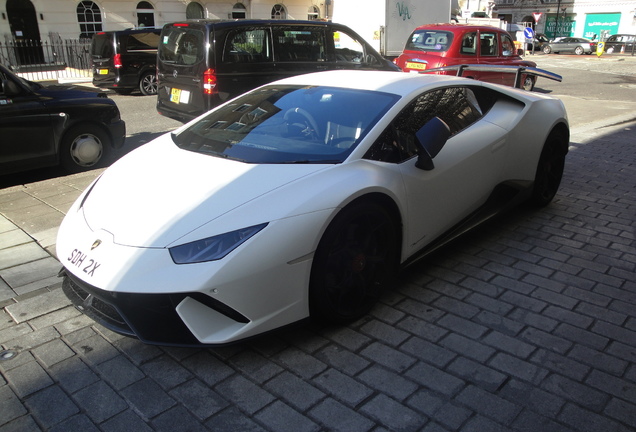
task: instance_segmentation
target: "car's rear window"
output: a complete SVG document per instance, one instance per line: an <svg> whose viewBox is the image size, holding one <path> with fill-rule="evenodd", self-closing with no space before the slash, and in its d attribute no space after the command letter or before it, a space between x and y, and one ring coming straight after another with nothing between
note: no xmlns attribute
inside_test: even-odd
<svg viewBox="0 0 636 432"><path fill-rule="evenodd" d="M180 148L208 155L239 160L249 163L341 163L348 156L368 132L396 101L400 97L388 93L317 86L279 86L271 85L250 92L211 112L189 127L173 135L173 140Z"/></svg>
<svg viewBox="0 0 636 432"><path fill-rule="evenodd" d="M453 32L422 29L414 31L408 40L405 49L408 50L422 51L437 52L443 52L448 50L453 42Z"/></svg>
<svg viewBox="0 0 636 432"><path fill-rule="evenodd" d="M187 26L175 26L164 29L159 42L158 55L159 60L165 63L172 63L182 65L192 65L197 63L204 59L205 54L204 49L208 44L204 42L204 35L203 31Z"/></svg>
<svg viewBox="0 0 636 432"><path fill-rule="evenodd" d="M91 43L91 55L96 58L110 58L113 54L113 49L114 49L110 35L106 33L99 33L94 35L93 35Z"/></svg>

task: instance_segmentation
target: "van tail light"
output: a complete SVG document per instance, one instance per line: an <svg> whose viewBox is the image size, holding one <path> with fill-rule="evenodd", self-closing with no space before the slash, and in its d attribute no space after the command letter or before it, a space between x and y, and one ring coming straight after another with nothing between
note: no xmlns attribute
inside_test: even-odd
<svg viewBox="0 0 636 432"><path fill-rule="evenodd" d="M209 95L215 94L218 91L216 90L217 78L214 69L210 68L204 72L203 77L203 90L204 94Z"/></svg>
<svg viewBox="0 0 636 432"><path fill-rule="evenodd" d="M115 54L113 59L115 68L121 68L122 66L121 58L121 54L117 53L119 54Z"/></svg>

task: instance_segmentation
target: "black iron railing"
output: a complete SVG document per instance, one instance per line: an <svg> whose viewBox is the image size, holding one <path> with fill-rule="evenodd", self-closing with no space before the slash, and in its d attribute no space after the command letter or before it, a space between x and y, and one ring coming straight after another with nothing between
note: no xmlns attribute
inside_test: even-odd
<svg viewBox="0 0 636 432"><path fill-rule="evenodd" d="M22 40L8 39L0 43L0 63L9 68L14 72L20 75L27 75L29 79L40 80L63 78L77 78L90 76L91 67L90 54L90 39L70 40L64 40L60 38L53 38L49 41Z"/></svg>

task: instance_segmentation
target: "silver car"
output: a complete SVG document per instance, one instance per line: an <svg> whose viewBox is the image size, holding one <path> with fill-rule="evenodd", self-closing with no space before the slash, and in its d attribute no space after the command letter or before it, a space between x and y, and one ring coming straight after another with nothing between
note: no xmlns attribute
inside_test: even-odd
<svg viewBox="0 0 636 432"><path fill-rule="evenodd" d="M597 50L597 42L585 38L565 37L544 45L543 50L544 54L557 53L573 53L578 55L587 54L591 54Z"/></svg>

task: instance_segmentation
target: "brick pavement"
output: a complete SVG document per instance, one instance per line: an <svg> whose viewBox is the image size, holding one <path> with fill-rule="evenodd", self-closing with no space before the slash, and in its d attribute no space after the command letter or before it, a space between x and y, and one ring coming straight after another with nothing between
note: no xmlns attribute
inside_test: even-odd
<svg viewBox="0 0 636 432"><path fill-rule="evenodd" d="M115 334L95 324L72 307L61 292L55 260L42 249L53 250L55 226L72 201L97 173L88 173L0 191L0 338L4 360L0 360L0 432L15 431L319 431L584 431L595 432L636 430L636 180L635 123L599 130L586 130L573 137L562 188L554 203L539 211L521 208L486 225L404 273L369 316L351 325L326 328L298 326L222 349L157 348Z"/></svg>

